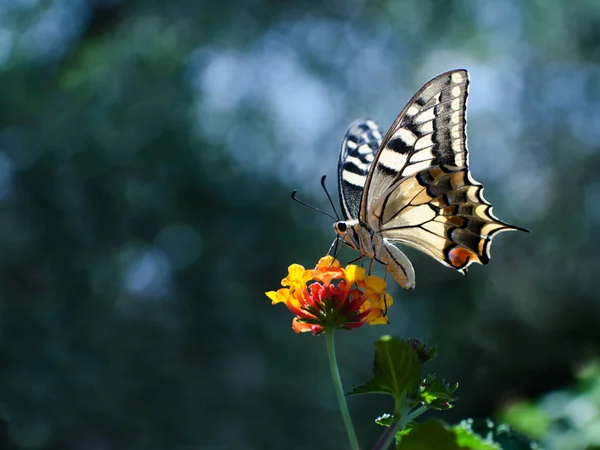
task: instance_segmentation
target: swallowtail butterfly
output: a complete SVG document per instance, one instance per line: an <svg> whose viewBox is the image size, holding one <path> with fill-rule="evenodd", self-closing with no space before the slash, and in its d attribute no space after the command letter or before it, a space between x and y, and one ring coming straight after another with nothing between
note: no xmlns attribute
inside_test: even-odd
<svg viewBox="0 0 600 450"><path fill-rule="evenodd" d="M464 274L471 263L487 264L489 260L491 242L496 233L509 230L524 230L498 220L492 213L492 206L483 197L483 186L473 179L468 168L466 125L466 104L469 80L467 70L457 69L439 75L428 82L415 94L398 116L385 136L381 135L378 127L372 120L360 119L352 123L347 130L341 147L338 170L339 191L344 220L335 223L334 228L340 240L360 253L386 265L388 271L401 286L412 290L415 285L415 274L411 262L394 244L405 244L428 254L443 264Z"/></svg>

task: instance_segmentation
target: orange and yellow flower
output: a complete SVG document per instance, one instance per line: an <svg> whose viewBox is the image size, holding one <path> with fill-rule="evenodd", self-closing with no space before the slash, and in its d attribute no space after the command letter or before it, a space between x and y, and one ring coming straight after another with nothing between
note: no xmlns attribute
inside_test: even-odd
<svg viewBox="0 0 600 450"><path fill-rule="evenodd" d="M371 325L388 323L386 316L387 309L392 303L392 297L385 292L386 282L379 277L372 275L366 276L365 270L355 265L349 265L344 269L338 261L331 256L327 256L320 259L315 269L307 270L299 264L292 264L288 269L288 275L282 281L283 288L265 293L274 303L284 303L295 316L291 325L296 332L309 332L319 334L328 329L355 329L367 323Z"/></svg>

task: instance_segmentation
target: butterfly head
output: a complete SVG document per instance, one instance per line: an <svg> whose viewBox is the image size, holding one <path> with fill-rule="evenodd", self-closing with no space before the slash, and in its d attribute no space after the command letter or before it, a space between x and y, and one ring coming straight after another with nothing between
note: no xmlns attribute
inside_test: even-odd
<svg viewBox="0 0 600 450"><path fill-rule="evenodd" d="M347 233L348 227L347 223L344 221L339 221L334 223L334 230L336 234L342 237Z"/></svg>
<svg viewBox="0 0 600 450"><path fill-rule="evenodd" d="M354 249L359 250L360 248L359 230L360 226L357 221L353 220L347 221L339 221L335 222L333 226L335 232L345 244Z"/></svg>

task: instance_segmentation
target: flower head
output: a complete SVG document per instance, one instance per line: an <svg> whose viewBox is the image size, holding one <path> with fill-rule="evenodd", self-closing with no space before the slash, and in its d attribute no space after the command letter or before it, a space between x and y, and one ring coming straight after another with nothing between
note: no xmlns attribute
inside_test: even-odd
<svg viewBox="0 0 600 450"><path fill-rule="evenodd" d="M293 320L292 327L297 332L311 332L318 335L328 329L355 329L367 323L371 325L388 323L386 316L387 309L392 303L392 297L385 292L386 282L375 275L366 276L365 270L355 265L349 265L344 269L334 257L327 256L320 259L315 269L307 270L295 263L288 268L288 276L282 280L282 288L277 291L272 291L265 293L274 303L285 303L289 310L296 316Z"/></svg>

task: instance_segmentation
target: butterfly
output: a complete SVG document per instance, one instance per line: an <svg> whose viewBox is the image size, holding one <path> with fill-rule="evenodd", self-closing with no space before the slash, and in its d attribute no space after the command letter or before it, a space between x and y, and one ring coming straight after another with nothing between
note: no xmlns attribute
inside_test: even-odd
<svg viewBox="0 0 600 450"><path fill-rule="evenodd" d="M338 169L338 179L340 198L344 220L335 222L334 229L340 241L371 259L371 269L374 259L386 265L388 273L405 289L414 289L415 275L412 263L395 244L404 244L424 252L445 265L465 275L471 263L489 263L491 240L497 233L510 230L527 230L502 222L493 215L491 205L483 197L483 186L474 180L469 171L466 129L466 110L469 80L467 70L457 69L440 74L421 87L400 113L383 138L375 121L360 119L352 123L347 130L341 146Z"/></svg>

